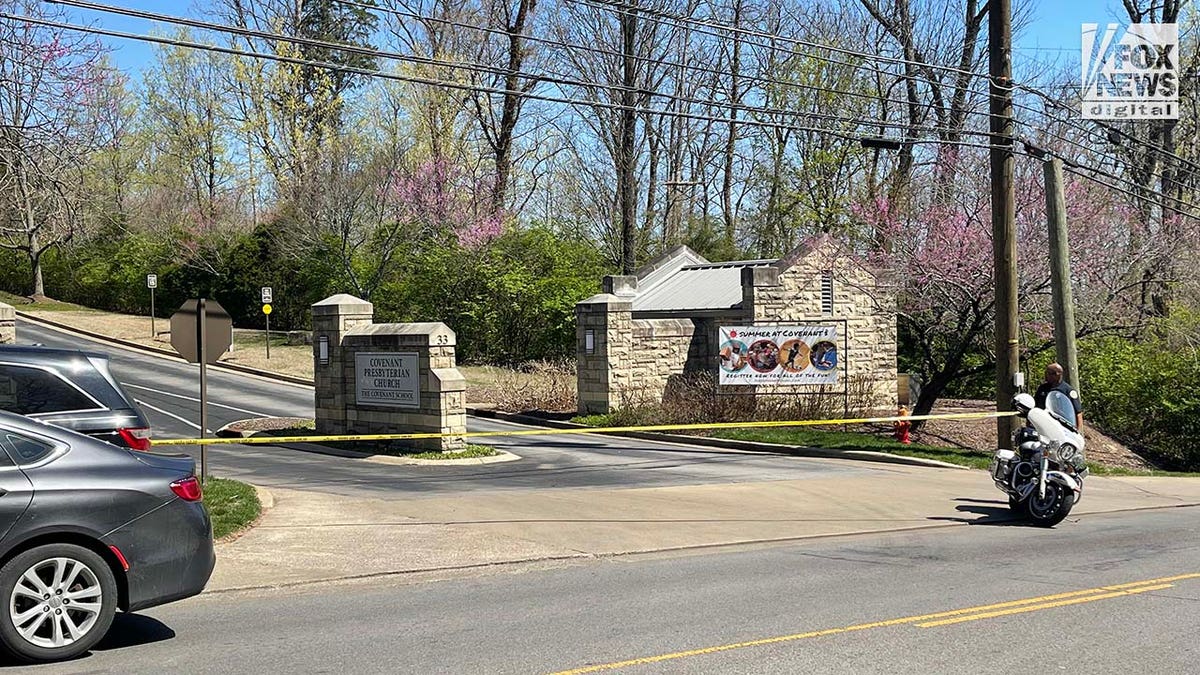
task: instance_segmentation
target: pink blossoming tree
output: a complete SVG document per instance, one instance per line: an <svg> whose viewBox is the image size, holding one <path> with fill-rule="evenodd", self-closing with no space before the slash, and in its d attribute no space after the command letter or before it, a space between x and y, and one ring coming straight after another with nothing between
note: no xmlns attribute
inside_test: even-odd
<svg viewBox="0 0 1200 675"><path fill-rule="evenodd" d="M71 240L77 230L82 172L88 153L100 144L95 118L88 111L107 72L99 66L103 50L94 39L61 29L44 27L27 22L0 21L0 247L25 254L30 264L30 287L33 297L45 296L41 258L48 250ZM34 17L61 18L62 12L30 0L0 0L0 11Z"/></svg>
<svg viewBox="0 0 1200 675"><path fill-rule="evenodd" d="M446 159L438 158L407 164L402 157L375 158L363 163L347 148L338 155L330 157L315 205L309 208L307 217L317 226L311 230L324 248L334 254L342 277L356 295L367 299L417 252L434 247L459 248L464 256L477 254L502 232L506 214L491 210L491 184ZM309 250L304 241L299 250Z"/></svg>
<svg viewBox="0 0 1200 675"><path fill-rule="evenodd" d="M924 381L914 414L926 414L953 382L995 370L993 327L995 319L990 197L984 165L958 172L936 197L930 188L901 211L884 198L854 206L853 214L876 232L878 240L890 242L887 251L873 253L873 264L888 270L897 305L901 352L910 356ZM1072 280L1078 336L1106 333L1133 334L1144 318L1138 296L1144 274L1171 244L1158 232L1138 230L1135 211L1113 191L1081 178L1068 176L1066 196ZM1053 348L1053 319L1051 309L1048 232L1040 165L1029 161L1020 166L1017 181L1018 287L1023 357Z"/></svg>

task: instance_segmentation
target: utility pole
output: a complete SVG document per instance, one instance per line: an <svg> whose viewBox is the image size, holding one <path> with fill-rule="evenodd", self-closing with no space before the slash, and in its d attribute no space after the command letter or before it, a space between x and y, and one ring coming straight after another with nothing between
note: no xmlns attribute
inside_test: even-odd
<svg viewBox="0 0 1200 675"><path fill-rule="evenodd" d="M1019 371L1015 213L1012 105L1011 48L1011 0L989 0L989 61L990 93L989 102L991 142L990 165L994 268L995 306L996 398L998 411L1011 411L1016 386L1014 378ZM997 421L998 448L1011 448L1013 421L1011 417L999 417Z"/></svg>
<svg viewBox="0 0 1200 675"><path fill-rule="evenodd" d="M1076 333L1070 277L1067 228L1063 182L1063 162L1057 158L1052 158L1044 163L1044 176L1049 236L1055 343L1057 361L1065 370L1064 378L1074 389L1079 390L1079 381L1076 344Z"/></svg>

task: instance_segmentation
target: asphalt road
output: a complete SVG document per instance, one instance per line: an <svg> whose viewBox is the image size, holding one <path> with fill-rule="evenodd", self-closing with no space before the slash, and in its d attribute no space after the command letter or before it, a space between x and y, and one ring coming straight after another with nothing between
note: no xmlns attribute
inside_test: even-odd
<svg viewBox="0 0 1200 675"><path fill-rule="evenodd" d="M692 555L617 558L581 564L423 582L373 581L249 593L208 595L120 619L109 639L91 655L73 663L30 670L49 673L110 672L547 673L653 657L663 660L618 669L630 673L993 673L1036 672L1184 674L1200 671L1200 529L1196 507L1088 517L1050 531L1023 526L982 525L919 533L850 537ZM1161 584L1141 584L1124 593L1088 589L1193 574L1156 591L1134 592ZM875 624L928 613L938 618Z"/></svg>
<svg viewBox="0 0 1200 675"><path fill-rule="evenodd" d="M729 452L614 437L561 435L478 439L522 456L522 461L472 466L399 466L360 461L262 445L212 446L208 452L208 468L213 475L241 479L267 487L273 486L377 497L497 490L558 489L597 487L640 487L798 479L867 472L888 472L886 465L868 466L862 464ZM20 344L39 343L49 347L85 348L108 352L113 373L144 408L157 438L184 438L199 435L198 366L121 348L18 320L17 335ZM313 417L312 389L210 368L208 390L210 431L233 421L262 416ZM522 427L499 421L471 419L468 425L470 431L508 430ZM182 446L176 450L199 456L197 448Z"/></svg>

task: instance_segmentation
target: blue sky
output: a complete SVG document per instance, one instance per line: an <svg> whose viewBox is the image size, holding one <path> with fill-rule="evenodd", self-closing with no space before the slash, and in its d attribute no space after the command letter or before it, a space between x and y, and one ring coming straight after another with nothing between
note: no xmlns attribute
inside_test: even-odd
<svg viewBox="0 0 1200 675"><path fill-rule="evenodd" d="M1080 42L1080 25L1084 22L1124 21L1119 0L1033 0L1029 20L1024 29L1015 36L1014 70L1019 79L1028 79L1021 74L1024 69L1040 71L1048 64L1078 69ZM138 71L153 58L153 46L147 43L112 38L109 43L117 50L113 57L118 67L128 71ZM72 9L74 15L109 29L135 33L147 33L154 24L142 20ZM110 0L111 4L166 14L197 16L196 4L161 0ZM171 26L158 25L158 30L165 33Z"/></svg>

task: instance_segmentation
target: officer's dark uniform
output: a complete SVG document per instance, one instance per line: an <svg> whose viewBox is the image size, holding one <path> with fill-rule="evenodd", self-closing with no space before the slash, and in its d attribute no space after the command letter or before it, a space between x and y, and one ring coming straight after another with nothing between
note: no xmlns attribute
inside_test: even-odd
<svg viewBox="0 0 1200 675"><path fill-rule="evenodd" d="M1051 385L1047 383L1043 382L1036 391L1035 396L1035 405L1039 408L1044 408L1047 397L1050 391L1058 391L1067 396L1071 402L1076 415L1080 414L1082 410L1081 403L1078 393L1064 380L1055 385ZM1069 421L1074 424L1075 420L1073 419Z"/></svg>

